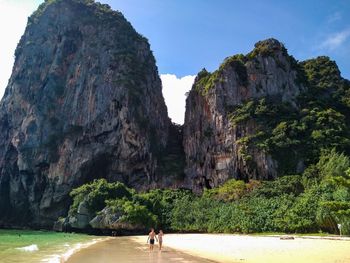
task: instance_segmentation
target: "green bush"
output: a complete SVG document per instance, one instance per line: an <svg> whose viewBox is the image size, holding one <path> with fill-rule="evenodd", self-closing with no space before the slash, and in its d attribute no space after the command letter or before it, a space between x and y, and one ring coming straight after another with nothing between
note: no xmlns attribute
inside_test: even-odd
<svg viewBox="0 0 350 263"><path fill-rule="evenodd" d="M245 181L232 179L227 181L221 186L216 188L210 189L205 189L204 193L204 197L207 197L213 199L225 201L232 201L240 199L251 191L256 187L260 186L260 182L258 181L253 180L248 183L243 182Z"/></svg>
<svg viewBox="0 0 350 263"><path fill-rule="evenodd" d="M343 226L342 230L344 234L350 234L350 228L349 224L350 218L350 159L349 157L338 153L333 149L332 151L323 153L317 165L318 165L322 179L320 187L323 192L320 203L320 207L317 212L318 220L321 226L329 231L337 232L337 224L342 224Z"/></svg>
<svg viewBox="0 0 350 263"><path fill-rule="evenodd" d="M172 220L171 215L173 209L176 201L181 199L185 197L191 197L194 195L188 190L172 190L168 189L164 190L159 189L155 189L145 193L134 195L134 200L144 205L157 216L158 220L157 224L161 227L166 230L171 229L171 224Z"/></svg>
<svg viewBox="0 0 350 263"><path fill-rule="evenodd" d="M216 216L216 207L220 205L220 202L209 198L192 196L187 195L175 201L174 207L171 213L171 227L173 230L191 232L193 231L198 232L207 232L209 228L209 225Z"/></svg>
<svg viewBox="0 0 350 263"><path fill-rule="evenodd" d="M308 232L318 232L319 228L316 221L316 214L318 207L320 196L319 190L317 188L313 188L306 191L296 198L292 207L286 211L285 218L285 222L287 227L285 230L289 232L305 233Z"/></svg>
<svg viewBox="0 0 350 263"><path fill-rule="evenodd" d="M114 213L121 214L120 222L127 223L144 228L156 227L158 222L157 216L152 213L147 207L137 202L132 201L125 199L118 199L106 201L106 205L111 208Z"/></svg>
<svg viewBox="0 0 350 263"><path fill-rule="evenodd" d="M251 196L260 196L268 198L285 195L284 194L296 196L304 192L304 187L302 183L302 179L300 175L291 175L289 176L285 176L275 179L277 180L271 181L263 181L260 187L258 187L253 191L251 192Z"/></svg>
<svg viewBox="0 0 350 263"><path fill-rule="evenodd" d="M130 199L135 193L135 191L126 187L125 185L119 182L108 183L106 179L99 179L89 183L85 184L71 191L70 195L73 199L73 203L70 208L69 214L73 215L77 213L78 207L81 202L85 201L90 212L95 214L101 210L105 207L105 201L114 199L119 198L125 198Z"/></svg>

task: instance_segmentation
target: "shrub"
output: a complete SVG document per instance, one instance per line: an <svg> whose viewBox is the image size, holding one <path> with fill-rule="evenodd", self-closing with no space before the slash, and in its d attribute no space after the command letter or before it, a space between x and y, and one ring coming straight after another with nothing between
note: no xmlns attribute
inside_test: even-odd
<svg viewBox="0 0 350 263"><path fill-rule="evenodd" d="M228 202L241 199L242 197L251 191L261 183L259 182L254 180L249 182L248 184L243 181L239 180L231 179L224 183L222 186L208 190L207 188L204 192L204 197L212 198L217 200L228 201Z"/></svg>
<svg viewBox="0 0 350 263"><path fill-rule="evenodd" d="M96 214L98 211L102 210L105 206L105 201L114 199L119 198L125 198L130 199L135 192L134 190L128 188L123 184L119 182L108 183L106 179L98 179L74 189L71 191L70 195L73 199L73 203L70 208L69 214L73 214L77 213L78 206L82 201L86 201L87 207L92 214Z"/></svg>
<svg viewBox="0 0 350 263"><path fill-rule="evenodd" d="M157 216L152 213L147 207L137 202L132 201L125 199L118 199L106 201L106 206L112 208L113 213L121 214L120 222L127 223L144 228L148 228L157 226L158 221Z"/></svg>

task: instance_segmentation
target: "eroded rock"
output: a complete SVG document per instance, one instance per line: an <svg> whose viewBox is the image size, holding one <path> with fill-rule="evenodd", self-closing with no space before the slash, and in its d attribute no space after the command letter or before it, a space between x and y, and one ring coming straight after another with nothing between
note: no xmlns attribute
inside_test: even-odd
<svg viewBox="0 0 350 263"><path fill-rule="evenodd" d="M239 140L256 132L257 124L254 120L248 121L243 125L234 125L230 119L230 112L238 106L249 100L268 97L279 103L289 103L293 107L297 107L295 101L297 97L304 88L298 79L298 72L295 67L295 61L290 57L282 44L274 39L257 42L254 50L246 56L240 55L227 58L216 72L210 73L205 70L199 73L186 101L186 111L184 129L184 139L183 144L186 157L186 184L199 193L204 187L211 188L219 185L231 178L247 180L252 179L265 180L275 178L278 174L278 163L268 154L261 150L254 148L249 149L249 159L245 158L247 154L242 147Z"/></svg>
<svg viewBox="0 0 350 263"><path fill-rule="evenodd" d="M162 180L156 173L158 157L167 144L169 120L161 91L161 85L154 59L147 40L136 32L122 14L111 10L107 5L81 0L57 0L45 2L28 20L28 24L16 50L16 57L13 71L0 106L0 224L25 224L50 227L58 217L66 215L70 202L69 193L73 188L96 178L106 178L111 181L121 181L132 187L139 189L146 189Z"/></svg>

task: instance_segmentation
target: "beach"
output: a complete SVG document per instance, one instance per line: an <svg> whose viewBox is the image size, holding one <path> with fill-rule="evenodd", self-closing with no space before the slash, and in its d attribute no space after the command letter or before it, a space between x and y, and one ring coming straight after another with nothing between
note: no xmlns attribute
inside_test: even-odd
<svg viewBox="0 0 350 263"><path fill-rule="evenodd" d="M281 240L279 236L264 236L213 234L169 234L164 236L164 249L159 253L156 244L154 252L149 252L146 242L147 236L122 237L118 237L93 245L74 254L68 259L67 263L114 262L128 263L145 262L155 262L159 263L166 262L212 262L231 263L238 262L261 263L281 263L279 262L287 263L291 262L304 263L350 263L350 238L345 238L341 239L322 237L301 237L297 236L293 239L285 240Z"/></svg>
<svg viewBox="0 0 350 263"><path fill-rule="evenodd" d="M94 263L98 262L109 263L129 263L150 262L165 263L172 262L195 263L212 263L217 261L206 259L199 256L195 256L178 251L175 250L169 247L165 247L161 252L156 245L154 251L150 252L146 243L147 237L139 237L138 239L133 237L117 237L113 239L104 241L77 252L68 259L67 263Z"/></svg>
<svg viewBox="0 0 350 263"><path fill-rule="evenodd" d="M123 263L153 262L160 263L172 262L193 263L208 263L212 262L227 263L245 262L252 263L350 263L350 237L324 236L302 236L268 235L263 236L255 235L211 234L165 234L164 239L164 246L162 251L158 251L158 243L154 246L154 251L150 252L146 241L148 236L100 237L69 233L59 233L43 231L36 231L0 230L1 262L9 263L16 262L83 263L92 263L97 262L110 263L114 262ZM280 239L290 237L295 239Z"/></svg>
<svg viewBox="0 0 350 263"><path fill-rule="evenodd" d="M240 262L259 263L265 263L263 262L274 263L330 263L334 262L341 263L350 263L350 239L346 238L339 240L331 240L324 237L296 237L292 240L281 240L279 236L230 235L226 234L169 234L164 237L164 245L195 256L199 256L224 263ZM134 237L133 239L141 244L145 237Z"/></svg>

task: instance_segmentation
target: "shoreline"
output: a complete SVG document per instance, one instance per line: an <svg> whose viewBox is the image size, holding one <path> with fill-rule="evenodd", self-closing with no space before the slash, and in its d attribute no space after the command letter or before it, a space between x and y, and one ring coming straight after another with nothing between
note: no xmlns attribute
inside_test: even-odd
<svg viewBox="0 0 350 263"><path fill-rule="evenodd" d="M56 263L65 262L69 257L78 252L103 241L110 239L112 237L103 237L72 233L60 233L52 231L20 230L22 231L16 230L0 229L0 248L1 246L0 254L1 262L25 262L29 263L44 262Z"/></svg>
<svg viewBox="0 0 350 263"><path fill-rule="evenodd" d="M102 237L94 239L93 240L86 243L79 243L75 244L75 246L71 248L62 254L60 255L51 255L51 256L47 258L42 260L42 262L55 263L64 263L68 261L70 257L79 252L90 247L109 240L113 238L111 237Z"/></svg>

